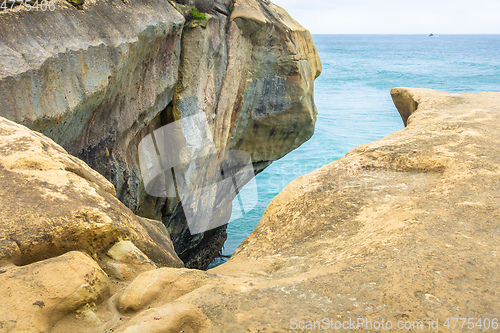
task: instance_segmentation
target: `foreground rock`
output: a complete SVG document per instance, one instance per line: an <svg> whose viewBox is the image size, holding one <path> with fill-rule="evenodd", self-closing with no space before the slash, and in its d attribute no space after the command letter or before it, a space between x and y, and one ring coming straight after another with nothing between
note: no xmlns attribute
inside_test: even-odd
<svg viewBox="0 0 500 333"><path fill-rule="evenodd" d="M313 81L320 73L321 65L309 32L292 19L280 8L267 1L253 0L179 1L184 7L165 0L142 1L99 0L85 3L81 11L65 1L55 1L55 11L0 11L0 53L3 57L0 72L0 115L45 134L106 178L116 187L118 198L136 214L163 222L171 234L176 249L188 266L204 268L221 248L226 236L224 227L204 235L191 236L187 228L182 206L177 198L154 198L146 194L140 175L137 146L146 135L168 123L202 112L207 115L218 152L228 149L243 150L251 155L257 172L299 146L313 134L316 112L313 99ZM190 13L193 5L206 12L202 20L180 13Z"/></svg>
<svg viewBox="0 0 500 333"><path fill-rule="evenodd" d="M250 280L260 281L261 287L251 289L242 294L235 290L226 292L227 305L239 308L224 315L222 321L243 328L249 326L289 329L291 317L301 320L329 318L345 320L351 318L386 319L396 325L398 321L422 321L455 317L476 318L495 318L500 311L499 299L500 263L498 259L500 200L500 128L496 121L500 111L500 93L464 94L451 94L422 89L397 88L390 92L407 127L381 140L356 148L341 159L291 183L272 201L255 231L246 239L230 262L213 271L228 274L239 271ZM274 310L244 315L247 305L241 306L243 299L255 309L266 303L272 303ZM199 295L196 304L208 308L216 302L207 302ZM207 311L206 316L215 321L215 312Z"/></svg>
<svg viewBox="0 0 500 333"><path fill-rule="evenodd" d="M78 159L70 155L60 146L41 134L0 117L0 292L1 296L0 317L0 332L47 332L66 315L76 316L87 325L101 325L101 319L95 314L96 306L144 272L155 271L160 267L184 267L175 252L167 230L161 222L137 217L115 197L114 187L107 180Z"/></svg>
<svg viewBox="0 0 500 333"><path fill-rule="evenodd" d="M61 147L49 139L38 133L0 117L0 264L7 265L11 264L22 265L49 258L74 250L86 252L97 257L108 258L106 253L113 244L125 239L129 239L152 260L158 265L178 268L183 266L173 249L167 230L160 222L140 218L135 215L116 198L114 188L106 179L88 167L85 163L70 155Z"/></svg>
<svg viewBox="0 0 500 333"><path fill-rule="evenodd" d="M500 93L450 94L431 90L398 88L392 91L393 98L408 127L381 140L356 148L345 157L291 183L271 202L259 224L227 263L206 273L183 270L162 269L143 273L123 292L117 293L117 304L123 323L116 326L116 332L159 332L166 328L171 331L216 332L272 331L281 332L300 327L312 330L306 321L330 319L343 322L359 318L391 324L399 332L398 325L424 325L422 331L429 331L428 321L438 319L441 330L447 318L497 318L499 311L500 262L498 258L500 201L500 128L496 121L500 112ZM78 325L82 322L67 315L54 332L64 332L64 325ZM379 331L365 324L361 324L359 331ZM107 311L98 312L104 319Z"/></svg>
<svg viewBox="0 0 500 333"><path fill-rule="evenodd" d="M105 296L109 296L110 282L107 276L91 258L79 252L70 252L61 256L23 267L12 268L0 275L0 292L2 296L2 304L0 308L0 331L5 332L48 332L51 326L67 314L75 311L87 304L94 304L102 300Z"/></svg>

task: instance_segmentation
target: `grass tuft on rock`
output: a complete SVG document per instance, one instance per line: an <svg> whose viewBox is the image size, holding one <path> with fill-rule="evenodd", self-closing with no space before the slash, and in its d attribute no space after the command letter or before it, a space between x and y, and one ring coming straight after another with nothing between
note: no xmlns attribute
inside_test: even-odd
<svg viewBox="0 0 500 333"><path fill-rule="evenodd" d="M200 12L197 8L192 8L191 10L191 14L194 20L206 21L207 19L204 13Z"/></svg>
<svg viewBox="0 0 500 333"><path fill-rule="evenodd" d="M75 7L80 10L83 10L84 1L86 0L68 0L66 1Z"/></svg>

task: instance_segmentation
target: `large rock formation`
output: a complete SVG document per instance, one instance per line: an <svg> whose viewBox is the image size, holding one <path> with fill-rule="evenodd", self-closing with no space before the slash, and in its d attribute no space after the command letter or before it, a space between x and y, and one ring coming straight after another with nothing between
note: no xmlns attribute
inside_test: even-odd
<svg viewBox="0 0 500 333"><path fill-rule="evenodd" d="M0 331L5 332L28 332L39 333L48 332L53 325L68 313L72 313L88 304L94 304L109 296L110 288L110 281L100 267L89 257L79 252L69 252L59 257L53 258L22 267L11 268L0 275L0 291L2 295L2 305L0 309ZM91 317L95 320L98 317Z"/></svg>
<svg viewBox="0 0 500 333"><path fill-rule="evenodd" d="M24 265L66 253L74 250L86 252L96 258L107 258L106 253L113 244L125 239L129 239L152 260L161 266L182 267L182 263L175 253L167 230L160 222L139 217L135 215L116 198L113 185L83 162L68 154L63 148L44 136L25 127L0 117L0 265Z"/></svg>
<svg viewBox="0 0 500 333"><path fill-rule="evenodd" d="M320 73L321 65L310 34L280 8L265 0L180 1L176 4L163 0L143 1L98 0L86 3L81 11L66 2L57 1L55 11L40 12L8 11L0 12L0 52L2 59L0 70L0 115L45 134L107 178L116 188L118 198L134 212L144 217L163 221L168 228L177 251L189 266L204 268L220 249L225 238L225 227L192 237L189 233L178 197L170 199L151 197L146 194L140 175L137 147L142 138L161 126L200 112L207 116L217 150L243 150L251 155L257 172L306 141L313 133L316 115L313 99L313 81ZM192 6L204 12L205 19L192 16Z"/></svg>
<svg viewBox="0 0 500 333"><path fill-rule="evenodd" d="M101 322L91 309L111 295L120 286L137 277L140 273L162 267L184 267L175 252L167 230L161 222L137 217L115 197L115 189L110 182L48 138L23 126L0 117L0 292L1 296L0 317L0 332L46 332L67 314L76 315L92 323Z"/></svg>
<svg viewBox="0 0 500 333"><path fill-rule="evenodd" d="M315 321L321 321L322 328L343 326L345 330L378 331L382 322L397 331L415 330L434 331L428 322L438 319L441 330L447 318L476 318L489 319L490 328L499 312L500 263L498 259L500 200L500 128L496 122L500 109L500 93L452 94L423 89L397 88L391 93L407 127L383 139L358 147L340 159L292 182L271 202L259 224L227 263L207 272L166 268L144 272L122 292L117 293L112 309L119 312L123 322L115 326L115 332L154 332L171 331L200 332L289 331L300 328L311 332ZM91 326L69 314L56 324L53 332L63 332L70 327L79 327L81 332L96 332L99 325ZM102 308L95 313L101 318L108 318L111 310Z"/></svg>

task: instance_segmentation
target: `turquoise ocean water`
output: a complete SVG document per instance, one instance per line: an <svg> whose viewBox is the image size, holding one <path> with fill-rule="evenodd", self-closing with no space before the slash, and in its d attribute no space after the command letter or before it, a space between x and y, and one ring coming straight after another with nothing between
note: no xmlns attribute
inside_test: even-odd
<svg viewBox="0 0 500 333"><path fill-rule="evenodd" d="M258 202L255 209L241 218L232 220L228 226L228 239L225 244L224 255L230 255L256 226L269 202L291 181L341 157L355 147L381 138L404 127L390 96L390 88L395 87L419 87L451 92L465 92L500 91L500 35L442 35L438 37L429 37L425 35L312 35L323 65L323 72L315 82L315 101L319 112L314 136L299 148L273 164L256 177L258 190ZM211 267L222 263L225 259L216 259Z"/></svg>

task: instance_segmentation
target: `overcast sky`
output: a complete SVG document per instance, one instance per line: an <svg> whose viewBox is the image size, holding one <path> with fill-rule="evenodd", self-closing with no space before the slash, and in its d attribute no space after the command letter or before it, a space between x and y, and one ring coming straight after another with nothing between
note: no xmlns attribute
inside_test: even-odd
<svg viewBox="0 0 500 333"><path fill-rule="evenodd" d="M321 34L425 34L431 33L438 34L479 34L483 33L500 34L500 0L308 0L270 0L287 10L289 14L312 33Z"/></svg>

